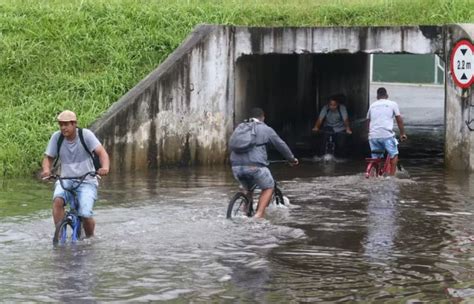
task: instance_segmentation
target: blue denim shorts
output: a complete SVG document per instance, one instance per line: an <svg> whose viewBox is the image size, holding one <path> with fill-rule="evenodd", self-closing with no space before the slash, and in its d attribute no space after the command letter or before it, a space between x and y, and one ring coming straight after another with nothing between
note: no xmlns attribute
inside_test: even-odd
<svg viewBox="0 0 474 304"><path fill-rule="evenodd" d="M84 182L75 190L80 204L79 203L78 215L85 218L89 218L93 216L92 208L97 198L97 185L92 183ZM73 198L71 192L67 191L62 188L59 181L56 181L55 188L53 196L53 200L58 197L62 198L65 202L65 204L70 202ZM64 180L63 183L65 187L71 187L73 180Z"/></svg>
<svg viewBox="0 0 474 304"><path fill-rule="evenodd" d="M267 167L251 166L233 166L232 169L234 177L237 179L244 189L251 190L255 185L262 190L267 189L274 188L275 183L270 171Z"/></svg>
<svg viewBox="0 0 474 304"><path fill-rule="evenodd" d="M384 151L386 150L390 156L391 159L399 154L398 147L398 142L396 138L394 137L390 137L388 138L379 138L369 139L369 143L371 151L378 150ZM384 156L382 154L372 153L372 158L380 158Z"/></svg>

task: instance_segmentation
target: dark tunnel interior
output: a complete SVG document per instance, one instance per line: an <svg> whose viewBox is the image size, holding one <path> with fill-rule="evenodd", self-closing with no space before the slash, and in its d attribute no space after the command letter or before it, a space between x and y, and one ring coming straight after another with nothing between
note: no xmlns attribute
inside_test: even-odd
<svg viewBox="0 0 474 304"><path fill-rule="evenodd" d="M275 130L288 144L297 155L304 156L313 155L321 139L311 131L322 107L327 103L329 96L343 93L351 124L354 132L348 144L350 150L365 153L366 143L363 138L365 130L364 120L369 104L369 81L370 55L363 53L354 54L289 54L246 55L237 59L236 74L235 101L235 124L246 118L248 111L254 107L261 107L265 111L266 117L265 122Z"/></svg>

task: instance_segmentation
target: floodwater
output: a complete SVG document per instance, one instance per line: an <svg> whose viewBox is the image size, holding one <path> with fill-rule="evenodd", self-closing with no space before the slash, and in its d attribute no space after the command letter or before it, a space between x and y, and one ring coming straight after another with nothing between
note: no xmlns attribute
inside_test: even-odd
<svg viewBox="0 0 474 304"><path fill-rule="evenodd" d="M349 160L341 162L302 162L300 166L292 168L282 164L272 165L271 169L291 204L289 208L269 207L266 220L241 218L234 221L225 219L227 202L237 187L229 169L224 167L207 168L165 169L145 175L110 175L101 182L100 199L96 205L97 237L76 243L53 248L49 198L52 185L34 180L4 181L0 186L0 302L157 302L161 301L188 302L250 303L343 302L437 303L474 298L474 178L465 174L449 174L443 169L442 143L427 154L408 158L409 147L401 151L408 157L403 160L404 172L395 178L368 180L363 177L364 164L362 160ZM435 140L441 134L434 132Z"/></svg>

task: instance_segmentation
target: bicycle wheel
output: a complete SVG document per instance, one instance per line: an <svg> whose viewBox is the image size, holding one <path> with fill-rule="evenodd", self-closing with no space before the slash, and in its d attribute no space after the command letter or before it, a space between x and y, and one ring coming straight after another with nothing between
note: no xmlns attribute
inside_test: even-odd
<svg viewBox="0 0 474 304"><path fill-rule="evenodd" d="M369 163L368 163L366 171L366 178L373 177L377 177L379 175L379 171L378 164L373 163L375 162L371 162Z"/></svg>
<svg viewBox="0 0 474 304"><path fill-rule="evenodd" d="M82 219L78 217L77 220L76 227L74 228L73 229L72 241L76 241L80 240L82 229Z"/></svg>
<svg viewBox="0 0 474 304"><path fill-rule="evenodd" d="M238 191L230 201L228 205L227 212L227 219L231 219L233 217L251 216L253 211L252 209L253 209L248 199L244 193Z"/></svg>
<svg viewBox="0 0 474 304"><path fill-rule="evenodd" d="M281 191L278 187L275 187L274 194L274 201L276 206L283 205L285 204L282 192Z"/></svg>
<svg viewBox="0 0 474 304"><path fill-rule="evenodd" d="M400 162L400 160L397 164L397 170L401 172L405 171L405 170Z"/></svg>
<svg viewBox="0 0 474 304"><path fill-rule="evenodd" d="M69 224L69 220L66 218L57 224L54 234L53 239L53 244L59 244L57 243L63 244L66 242L67 236L67 228Z"/></svg>
<svg viewBox="0 0 474 304"><path fill-rule="evenodd" d="M330 142L326 147L326 154L329 154L334 155L335 149L335 144L332 142Z"/></svg>

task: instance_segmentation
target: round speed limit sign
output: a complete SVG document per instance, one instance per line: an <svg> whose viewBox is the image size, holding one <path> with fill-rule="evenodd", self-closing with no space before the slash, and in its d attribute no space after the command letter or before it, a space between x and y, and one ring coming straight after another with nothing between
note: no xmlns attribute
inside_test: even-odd
<svg viewBox="0 0 474 304"><path fill-rule="evenodd" d="M474 81L474 45L470 41L466 40L462 40L457 42L453 49L452 48L450 67L453 78L456 84L457 85L462 88L469 88Z"/></svg>

